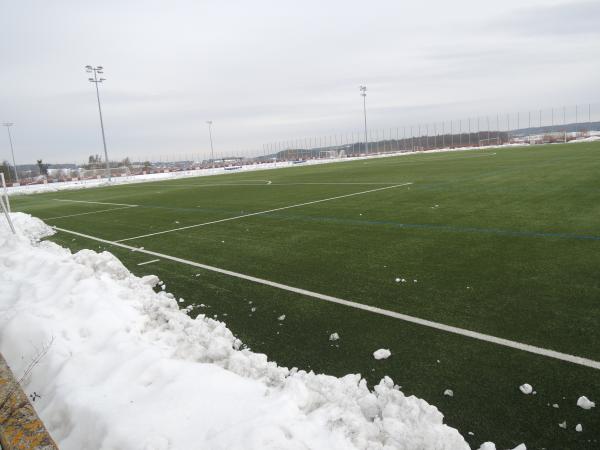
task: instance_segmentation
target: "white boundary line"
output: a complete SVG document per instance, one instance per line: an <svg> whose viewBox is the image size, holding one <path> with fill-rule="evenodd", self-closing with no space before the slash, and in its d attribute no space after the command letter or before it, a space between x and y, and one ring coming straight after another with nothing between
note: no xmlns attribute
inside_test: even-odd
<svg viewBox="0 0 600 450"><path fill-rule="evenodd" d="M251 183L227 183L193 184L164 184L160 183L162 184L154 186L157 188L168 187L224 187L247 186L254 186L259 187L271 185L271 182Z"/></svg>
<svg viewBox="0 0 600 450"><path fill-rule="evenodd" d="M83 203L90 204L94 204L109 205L120 206L135 207L140 205L125 204L119 203L102 202L90 201L77 200L61 199L60 199L52 199L56 201L66 202Z"/></svg>
<svg viewBox="0 0 600 450"><path fill-rule="evenodd" d="M466 337L543 356L595 369L600 370L600 362L585 358L560 352L489 335L420 318L335 297L306 290L216 267L144 249L138 248L124 244L99 238L81 233L57 227L52 227L56 230L149 255L241 279L291 292L329 302L405 321L411 323Z"/></svg>
<svg viewBox="0 0 600 450"><path fill-rule="evenodd" d="M149 264L156 262L158 262L161 260L159 259L154 259L152 260L151 260L143 262L136 264L139 266L141 266Z"/></svg>
<svg viewBox="0 0 600 450"><path fill-rule="evenodd" d="M398 182L301 182L281 183L269 181L263 184L255 183L221 183L199 184L161 184L156 186L157 188L162 187L195 187L199 188L208 187L217 187L254 186L258 187L269 186L286 186L309 185L364 185L368 186L371 185L375 186L394 185L398 184Z"/></svg>
<svg viewBox="0 0 600 450"><path fill-rule="evenodd" d="M248 217L255 216L288 209L314 204L349 197L395 188L410 185L413 183L409 182L406 183L358 192L339 196L302 203L273 209L246 214L208 222L181 227L163 231L126 238L115 241L116 242L122 242L158 235L209 225Z"/></svg>
<svg viewBox="0 0 600 450"><path fill-rule="evenodd" d="M272 186L283 186L304 185L395 185L399 182L293 182L291 183L273 183Z"/></svg>
<svg viewBox="0 0 600 450"><path fill-rule="evenodd" d="M134 208L132 207L137 207L137 205L133 205L131 206L127 206L116 208L112 208L95 211L82 213L73 214L61 216L47 218L41 219L45 221L48 220L52 220L66 218L74 217L78 216L94 214L105 212L112 211L127 209Z"/></svg>

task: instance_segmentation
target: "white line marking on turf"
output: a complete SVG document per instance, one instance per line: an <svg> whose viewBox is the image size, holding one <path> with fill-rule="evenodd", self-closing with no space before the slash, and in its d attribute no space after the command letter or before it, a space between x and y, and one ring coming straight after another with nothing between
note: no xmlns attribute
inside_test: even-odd
<svg viewBox="0 0 600 450"><path fill-rule="evenodd" d="M399 182L293 182L291 183L274 183L273 186L285 186L306 185L395 185Z"/></svg>
<svg viewBox="0 0 600 450"><path fill-rule="evenodd" d="M116 203L105 202L87 201L77 200L61 199L52 199L56 201L66 202L83 203L89 204L93 204L112 205L119 206L136 207L140 205L137 205L128 204Z"/></svg>
<svg viewBox="0 0 600 450"><path fill-rule="evenodd" d="M585 358L514 341L448 325L388 310L298 288L275 282L184 259L103 239L77 232L57 227L52 227L56 230L134 251L147 254L152 256L219 273L306 296L333 303L401 320L419 325L478 340L531 353L595 369L600 370L600 362Z"/></svg>
<svg viewBox="0 0 600 450"><path fill-rule="evenodd" d="M139 266L145 265L160 261L160 259L155 259L151 260L143 262L136 264Z"/></svg>
<svg viewBox="0 0 600 450"><path fill-rule="evenodd" d="M263 184L251 183L222 183L200 184L161 184L157 187L163 188L164 187L192 187L196 188L213 187L225 187L248 186L254 186L258 187L265 186L286 186L309 185L364 185L368 186L373 185L377 186L386 185L395 185L399 182L302 182L280 183L274 183L270 181Z"/></svg>
<svg viewBox="0 0 600 450"><path fill-rule="evenodd" d="M484 157L497 155L497 153L487 153L470 155L456 156L450 155L446 155L439 157L434 157L425 159L421 159L415 160L415 159L404 161L405 164L412 163L420 163L418 164L440 161L456 160L472 158L480 157ZM423 156L432 156L432 154L423 154Z"/></svg>
<svg viewBox="0 0 600 450"><path fill-rule="evenodd" d="M273 209L246 214L213 221L176 228L168 230L126 238L115 241L116 242L121 242L169 233L213 224L245 218L269 213L298 207L324 202L344 198L395 188L412 184L411 182L374 189L322 199Z"/></svg>
<svg viewBox="0 0 600 450"><path fill-rule="evenodd" d="M116 208L112 208L95 211L82 213L73 214L61 216L46 218L42 219L45 221L48 220L52 220L66 218L85 215L95 214L104 212L113 211L132 208L137 206L133 205L135 206L128 206Z"/></svg>

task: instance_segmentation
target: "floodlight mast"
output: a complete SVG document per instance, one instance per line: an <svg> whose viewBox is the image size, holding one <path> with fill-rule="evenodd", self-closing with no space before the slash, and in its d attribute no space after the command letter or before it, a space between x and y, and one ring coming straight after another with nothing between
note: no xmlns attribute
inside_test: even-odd
<svg viewBox="0 0 600 450"><path fill-rule="evenodd" d="M14 125L14 123L5 122L5 123L1 124L6 127L8 134L11 151L12 158L13 162L13 167L15 175L15 179L18 184L20 182L19 181L16 164L15 160L14 151L11 133L10 132L10 127Z"/></svg>
<svg viewBox="0 0 600 450"><path fill-rule="evenodd" d="M205 122L208 124L209 131L209 135L211 151L211 160L213 168L214 168L214 153L212 135L212 127L213 121L211 120Z"/></svg>
<svg viewBox="0 0 600 450"><path fill-rule="evenodd" d="M363 98L363 102L364 122L365 144L365 154L368 155L368 140L367 125L366 104L366 95L367 87L363 85L362 84L359 88L361 92L361 94L360 94Z"/></svg>
<svg viewBox="0 0 600 450"><path fill-rule="evenodd" d="M88 81L95 84L98 106L101 129L106 166L108 177L109 182L112 181L110 170L109 158L108 158L105 134L103 123L103 118L102 114L101 107L98 84L103 82L106 78L98 78L96 74L103 74L103 66L98 66L94 67L88 64L85 68L87 73L93 73L93 78L88 78Z"/></svg>

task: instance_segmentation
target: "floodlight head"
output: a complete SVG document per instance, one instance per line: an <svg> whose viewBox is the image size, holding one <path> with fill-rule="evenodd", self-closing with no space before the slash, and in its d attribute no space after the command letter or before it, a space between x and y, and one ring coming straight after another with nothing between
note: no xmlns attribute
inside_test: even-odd
<svg viewBox="0 0 600 450"><path fill-rule="evenodd" d="M100 77L99 82L102 82L106 80L105 78L101 78Z"/></svg>
<svg viewBox="0 0 600 450"><path fill-rule="evenodd" d="M103 66L97 66L97 70L103 70Z"/></svg>
<svg viewBox="0 0 600 450"><path fill-rule="evenodd" d="M90 70L92 70L92 66L91 65L87 65L86 64L85 69Z"/></svg>
<svg viewBox="0 0 600 450"><path fill-rule="evenodd" d="M15 124L13 123L5 122L1 125L8 127L12 126Z"/></svg>
<svg viewBox="0 0 600 450"><path fill-rule="evenodd" d="M92 78L88 78L88 81L92 82L95 80Z"/></svg>
<svg viewBox="0 0 600 450"><path fill-rule="evenodd" d="M207 124L212 125L213 121L211 119L210 121L206 121Z"/></svg>

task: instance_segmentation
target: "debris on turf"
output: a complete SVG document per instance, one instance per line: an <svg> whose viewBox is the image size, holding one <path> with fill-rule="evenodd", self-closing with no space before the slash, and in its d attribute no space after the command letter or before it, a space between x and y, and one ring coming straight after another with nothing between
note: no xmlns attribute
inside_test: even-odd
<svg viewBox="0 0 600 450"><path fill-rule="evenodd" d="M562 422L557 425L561 428L566 429L567 427L567 422L565 421Z"/></svg>
<svg viewBox="0 0 600 450"><path fill-rule="evenodd" d="M583 429L581 424L577 424L575 428L575 431L580 432L582 432Z"/></svg>
<svg viewBox="0 0 600 450"><path fill-rule="evenodd" d="M443 394L446 396L453 397L454 395L453 391L450 389L446 389Z"/></svg>
<svg viewBox="0 0 600 450"><path fill-rule="evenodd" d="M284 313L283 315L279 316L278 319L280 321L286 320L285 319L286 317Z"/></svg>
<svg viewBox="0 0 600 450"><path fill-rule="evenodd" d="M335 341L339 340L339 334L336 332L332 333L329 337L330 342L331 341Z"/></svg>

